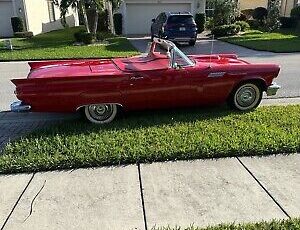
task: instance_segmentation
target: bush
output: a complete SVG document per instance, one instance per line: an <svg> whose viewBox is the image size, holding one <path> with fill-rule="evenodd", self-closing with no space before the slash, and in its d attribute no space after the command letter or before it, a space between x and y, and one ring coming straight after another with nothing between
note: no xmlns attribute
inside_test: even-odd
<svg viewBox="0 0 300 230"><path fill-rule="evenodd" d="M212 30L214 27L214 22L213 18L209 17L207 19L206 17L205 28L208 30Z"/></svg>
<svg viewBox="0 0 300 230"><path fill-rule="evenodd" d="M100 32L109 32L109 23L108 23L109 21L108 16L109 18L108 11L106 10L99 12L98 22L98 26L97 31Z"/></svg>
<svg viewBox="0 0 300 230"><path fill-rule="evenodd" d="M238 16L237 21L247 21L248 18L247 17L245 14L241 13L239 17Z"/></svg>
<svg viewBox="0 0 300 230"><path fill-rule="evenodd" d="M115 32L117 35L121 35L122 33L122 14L118 13L117 13L113 15L114 26L115 28Z"/></svg>
<svg viewBox="0 0 300 230"><path fill-rule="evenodd" d="M297 19L294 17L280 17L281 27L282 28L296 28L297 24Z"/></svg>
<svg viewBox="0 0 300 230"><path fill-rule="evenodd" d="M265 29L270 32L274 31L280 28L281 26L280 19L280 15L281 1L279 0L275 0L271 1L268 11L268 13L265 24Z"/></svg>
<svg viewBox="0 0 300 230"><path fill-rule="evenodd" d="M254 9L244 9L246 10L242 10L241 12L244 16L245 14L245 16L247 19L247 20L251 19L254 11Z"/></svg>
<svg viewBox="0 0 300 230"><path fill-rule="evenodd" d="M19 32L24 32L24 23L22 18L20 17L13 17L11 18L11 22L12 28L14 33Z"/></svg>
<svg viewBox="0 0 300 230"><path fill-rule="evenodd" d="M238 21L234 23L236 24L234 25L239 25L241 27L241 31L243 31L243 32L250 29L250 25L245 21Z"/></svg>
<svg viewBox="0 0 300 230"><path fill-rule="evenodd" d="M23 32L16 32L14 33L14 37L21 38L29 38L33 37L33 32L27 31Z"/></svg>
<svg viewBox="0 0 300 230"><path fill-rule="evenodd" d="M74 37L77 42L83 42L85 44L90 44L94 43L96 39L95 40L95 35L94 35L91 33L89 33L85 31L81 30L82 31L77 31L79 32L74 33Z"/></svg>
<svg viewBox="0 0 300 230"><path fill-rule="evenodd" d="M298 6L294 7L291 11L291 17L296 17L294 18L300 19L300 6Z"/></svg>
<svg viewBox="0 0 300 230"><path fill-rule="evenodd" d="M268 14L268 10L266 8L262 7L259 7L255 8L252 15L254 19L259 20L257 21L262 21L266 19Z"/></svg>
<svg viewBox="0 0 300 230"><path fill-rule="evenodd" d="M198 33L202 33L204 31L205 25L206 17L204 13L197 13L195 16L195 21L197 25L197 27Z"/></svg>
<svg viewBox="0 0 300 230"><path fill-rule="evenodd" d="M114 35L108 32L97 32L96 37L98 41L102 41L109 38L113 38L114 36Z"/></svg>
<svg viewBox="0 0 300 230"><path fill-rule="evenodd" d="M250 19L252 20L249 20L247 21L251 29L260 29L261 26L259 22L256 20Z"/></svg>
<svg viewBox="0 0 300 230"><path fill-rule="evenodd" d="M236 35L237 34L241 31L241 27L240 26L235 24L230 24L232 25L227 25L219 26L215 27L212 31L212 34L216 36L216 37L220 37Z"/></svg>

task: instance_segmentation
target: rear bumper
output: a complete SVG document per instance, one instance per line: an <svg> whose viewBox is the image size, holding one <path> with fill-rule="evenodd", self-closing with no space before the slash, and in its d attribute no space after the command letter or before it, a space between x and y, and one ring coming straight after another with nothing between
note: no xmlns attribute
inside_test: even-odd
<svg viewBox="0 0 300 230"><path fill-rule="evenodd" d="M23 103L22 101L15 101L17 102L13 102L10 106L12 112L25 112L30 110L31 108L31 106Z"/></svg>
<svg viewBox="0 0 300 230"><path fill-rule="evenodd" d="M274 82L275 83L273 83L268 87L266 92L267 94L267 96L272 96L276 95L277 91L282 87L278 85Z"/></svg>

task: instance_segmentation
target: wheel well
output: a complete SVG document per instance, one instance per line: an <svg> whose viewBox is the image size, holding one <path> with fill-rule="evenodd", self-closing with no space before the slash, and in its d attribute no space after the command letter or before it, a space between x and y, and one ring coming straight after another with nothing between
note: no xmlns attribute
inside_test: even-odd
<svg viewBox="0 0 300 230"><path fill-rule="evenodd" d="M236 89L243 84L248 83L252 83L256 85L261 89L264 91L268 90L267 89L267 86L265 81L261 79L246 79L248 80L243 80L236 84L232 89L227 99L228 101L233 95L233 91L234 93Z"/></svg>

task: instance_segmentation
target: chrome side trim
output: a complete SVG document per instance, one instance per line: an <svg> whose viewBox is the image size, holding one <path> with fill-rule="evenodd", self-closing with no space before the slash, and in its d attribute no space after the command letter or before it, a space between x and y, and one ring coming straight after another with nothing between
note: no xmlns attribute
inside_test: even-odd
<svg viewBox="0 0 300 230"><path fill-rule="evenodd" d="M268 87L266 92L267 94L267 96L272 96L276 95L277 91L282 87L278 85L274 82L275 83L273 83Z"/></svg>
<svg viewBox="0 0 300 230"><path fill-rule="evenodd" d="M213 72L209 74L208 77L211 78L215 78L222 77L227 73L225 72Z"/></svg>
<svg viewBox="0 0 300 230"><path fill-rule="evenodd" d="M13 102L10 106L12 112L25 112L30 110L31 108L31 106L29 105L23 104L23 102L21 101L15 101L17 102Z"/></svg>
<svg viewBox="0 0 300 230"><path fill-rule="evenodd" d="M76 112L77 111L82 108L86 106L94 105L98 105L94 103L92 104L88 104L82 105L76 108ZM113 104L121 106L123 109L123 105L118 103L97 103L100 104Z"/></svg>

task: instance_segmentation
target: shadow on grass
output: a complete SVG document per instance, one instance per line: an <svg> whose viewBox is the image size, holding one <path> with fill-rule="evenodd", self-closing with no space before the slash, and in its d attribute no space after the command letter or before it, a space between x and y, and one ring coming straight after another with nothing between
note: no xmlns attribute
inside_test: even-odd
<svg viewBox="0 0 300 230"><path fill-rule="evenodd" d="M157 127L165 125L169 126L178 124L179 123L190 123L207 120L212 120L236 114L240 114L245 113L231 110L225 106L220 107L213 107L191 108L186 108L162 110L154 110L130 112L125 113L121 112L115 120L111 123L103 125L97 125L90 123L83 118L71 121L69 121L38 130L29 135L32 137L47 136L51 136L59 134L65 135L84 134L89 134L92 132L107 131L130 130L145 128Z"/></svg>

